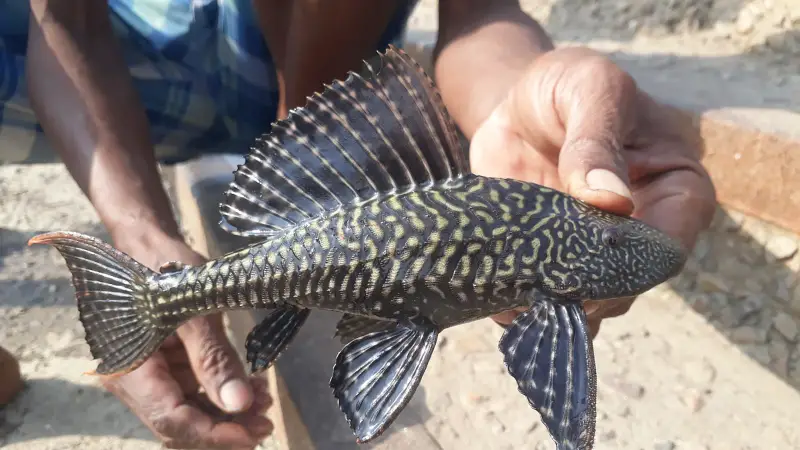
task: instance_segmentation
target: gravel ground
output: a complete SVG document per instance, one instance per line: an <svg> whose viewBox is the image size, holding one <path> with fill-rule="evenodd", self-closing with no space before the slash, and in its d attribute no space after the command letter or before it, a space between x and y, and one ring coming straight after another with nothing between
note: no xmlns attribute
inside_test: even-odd
<svg viewBox="0 0 800 450"><path fill-rule="evenodd" d="M800 449L800 434L794 420L800 407L800 257L798 239L764 223L720 210L712 229L704 234L682 277L643 296L626 317L606 323L596 344L600 382L598 449ZM62 167L53 164L29 167L0 166L0 332L0 344L20 357L28 389L14 404L0 411L0 447L11 449L155 449L160 447L135 417L82 373L93 367L73 305L72 294L63 261L53 249L24 246L31 235L61 227L106 237L94 211ZM614 1L551 0L522 2L560 41L584 43L613 52L620 61L637 61L655 52L666 73L681 73L681 84L698 87L719 76L740 88L724 98L709 96L705 104L713 106L768 106L800 111L799 2L722 0ZM414 401L421 420L442 448L515 448L522 438L534 448L552 448L508 375L501 370L501 356L495 349L500 330L485 321L446 331ZM421 30L436 24L432 2L424 0L414 23Z"/></svg>

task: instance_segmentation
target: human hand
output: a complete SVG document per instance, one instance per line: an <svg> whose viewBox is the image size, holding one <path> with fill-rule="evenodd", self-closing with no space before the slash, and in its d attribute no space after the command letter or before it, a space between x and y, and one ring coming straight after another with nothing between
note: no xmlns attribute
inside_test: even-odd
<svg viewBox="0 0 800 450"><path fill-rule="evenodd" d="M225 335L221 314L192 319L182 326L146 362L132 372L119 376L102 376L101 381L105 388L122 400L157 437L169 448L251 449L272 432L272 423L262 415L271 404L264 379L248 378L237 354ZM165 261L176 260L188 264L200 264L205 260L182 242L166 239L157 246L118 242L119 248L145 264L153 266Z"/></svg>
<svg viewBox="0 0 800 450"><path fill-rule="evenodd" d="M681 115L671 108L660 104L638 89L633 79L601 54L584 48L565 48L548 52L535 60L507 97L478 129L471 140L470 157L473 171L480 175L512 178L537 183L563 191L599 208L637 218L680 240L688 252L693 248L698 234L710 224L715 208L715 191L709 176L701 164L699 145ZM622 315L629 309L634 298L588 302L585 307L593 337L598 333L601 319ZM499 324L510 324L519 312L509 311L493 317Z"/></svg>

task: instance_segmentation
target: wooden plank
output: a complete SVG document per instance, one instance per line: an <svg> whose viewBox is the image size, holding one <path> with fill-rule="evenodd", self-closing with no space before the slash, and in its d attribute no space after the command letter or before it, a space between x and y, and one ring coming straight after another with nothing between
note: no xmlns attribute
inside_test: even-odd
<svg viewBox="0 0 800 450"><path fill-rule="evenodd" d="M187 163L175 166L173 179L176 201L184 230L194 249L205 256L213 258L233 249L242 244L242 240L233 238L221 239L217 232L216 221L219 215L212 212L217 208L218 198L236 166L239 160L226 156L206 157ZM276 428L271 439L275 439L280 448L286 450L315 450L304 425L296 408L287 392L285 384L276 366L272 365L262 376L267 380L269 392L274 402L267 415ZM225 313L226 331L244 362L244 343L247 334L260 318L258 314L245 311Z"/></svg>

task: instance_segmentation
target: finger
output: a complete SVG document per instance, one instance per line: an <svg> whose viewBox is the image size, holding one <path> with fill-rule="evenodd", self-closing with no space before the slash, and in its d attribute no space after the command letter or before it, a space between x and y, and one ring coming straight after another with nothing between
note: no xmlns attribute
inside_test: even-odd
<svg viewBox="0 0 800 450"><path fill-rule="evenodd" d="M498 314L491 316L493 320L502 326L509 326L516 318L519 314L527 310L529 308L521 307L518 308L502 312Z"/></svg>
<svg viewBox="0 0 800 450"><path fill-rule="evenodd" d="M194 318L178 329L178 333L184 344L190 362L198 381L212 402L224 411L231 413L241 412L249 408L253 400L253 391L247 379L243 365L240 360L238 355L225 335L221 315Z"/></svg>
<svg viewBox="0 0 800 450"><path fill-rule="evenodd" d="M670 235L679 240L687 252L692 250L700 232L709 227L717 205L716 192L712 182L700 163L687 158L673 158L657 155L641 155L634 153L631 160L631 166L636 173L637 167L645 164L658 176L651 175L637 184L636 195L636 203L643 206L635 212L634 216ZM665 148L663 154L670 153ZM648 161L638 161L646 157Z"/></svg>
<svg viewBox="0 0 800 450"><path fill-rule="evenodd" d="M585 48L571 48L550 52L537 59L531 69L528 82L521 83L512 96L517 127L526 133L525 139L541 149L550 148L558 163L559 176L568 193L598 207L621 214L630 214L634 209L625 162L622 156L622 149L636 125L636 101L638 90L632 78L601 54Z"/></svg>
<svg viewBox="0 0 800 450"><path fill-rule="evenodd" d="M250 380L251 385L254 395L253 403L250 410L258 414L262 414L266 412L268 408L272 405L273 401L268 391L267 381L263 378L259 377L251 377Z"/></svg>
<svg viewBox="0 0 800 450"><path fill-rule="evenodd" d="M630 214L633 210L633 202L627 168L622 155L623 146L636 125L637 86L631 77L606 58L593 52L576 51L574 57L580 59L569 73L561 78L554 91L556 107L567 131L559 159L559 173L567 188L568 193L598 207L622 214Z"/></svg>
<svg viewBox="0 0 800 450"><path fill-rule="evenodd" d="M209 416L191 405L185 404L174 410L170 415L156 419L156 426L163 434L172 437L165 440L164 444L167 448L182 449L207 448L219 449L240 448L254 448L261 439L252 436L242 424L231 422L216 422Z"/></svg>

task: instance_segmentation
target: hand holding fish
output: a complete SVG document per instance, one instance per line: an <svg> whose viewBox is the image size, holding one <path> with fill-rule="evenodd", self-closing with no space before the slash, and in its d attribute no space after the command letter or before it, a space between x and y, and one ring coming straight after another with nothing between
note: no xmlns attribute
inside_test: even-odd
<svg viewBox="0 0 800 450"><path fill-rule="evenodd" d="M542 184L568 193L597 207L621 214L630 214L678 239L687 250L692 248L699 233L709 225L714 211L715 193L711 180L699 161L699 150L682 128L679 116L638 89L633 79L604 56L584 48L566 48L548 52L535 60L507 98L477 130L471 142L472 171L480 175L511 178ZM601 319L623 315L632 304L633 298L599 302L588 301L585 305L592 333L597 334ZM509 325L517 314L515 310L494 317L500 323Z"/></svg>
<svg viewBox="0 0 800 450"><path fill-rule="evenodd" d="M583 299L610 300L638 295L680 273L687 255L680 241L638 220L605 211L557 190L529 181L470 173L455 127L432 80L407 53L390 46L386 52L364 63L361 71L328 85L260 138L236 173L220 207L221 227L232 234L260 239L204 264L167 263L157 272L99 239L78 233L59 231L37 235L29 243L52 245L61 252L72 274L86 339L101 375L123 374L162 357L157 349L186 323L226 310L265 309L269 314L249 332L245 345L250 370L256 373L270 366L291 342L314 309L343 312L336 329L344 347L337 355L329 385L359 444L378 438L392 423L415 393L442 330L524 306L528 309L516 317L498 342L506 367L529 403L539 414L559 450L591 450L594 443L597 389L594 356ZM207 432L214 422L190 408L181 411L183 398L175 394L165 409L177 422L198 424ZM161 431L172 430L172 422L159 413ZM210 382L212 403L219 383ZM183 339L190 357L193 344ZM152 387L159 399L170 398Z"/></svg>
<svg viewBox="0 0 800 450"><path fill-rule="evenodd" d="M221 314L193 318L166 340L159 350L138 369L121 375L101 376L103 386L123 401L168 448L252 448L272 431L272 425L262 414L271 404L263 378L247 377L235 351L224 332ZM133 255L141 255L144 260L179 260L189 264L200 264L205 262L203 257L181 242L176 244L170 240L160 241L156 251L137 242L121 241L117 243Z"/></svg>

